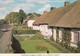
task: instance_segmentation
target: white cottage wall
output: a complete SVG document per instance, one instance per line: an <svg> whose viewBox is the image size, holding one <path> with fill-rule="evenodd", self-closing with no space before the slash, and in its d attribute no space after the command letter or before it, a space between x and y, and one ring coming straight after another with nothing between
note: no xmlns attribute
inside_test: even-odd
<svg viewBox="0 0 80 56"><path fill-rule="evenodd" d="M56 40L56 32L57 28L53 28L53 38L55 42Z"/></svg>
<svg viewBox="0 0 80 56"><path fill-rule="evenodd" d="M29 20L27 23L29 28L30 26L32 29L33 25L33 24L35 20Z"/></svg>
<svg viewBox="0 0 80 56"><path fill-rule="evenodd" d="M46 37L44 38L48 38L49 39L52 35L52 31L50 27L47 26L49 25L40 25L40 30L42 35Z"/></svg>
<svg viewBox="0 0 80 56"><path fill-rule="evenodd" d="M59 37L60 43L62 40L62 34L63 28L59 28Z"/></svg>
<svg viewBox="0 0 80 56"><path fill-rule="evenodd" d="M40 30L39 27L40 26L33 26L33 30Z"/></svg>

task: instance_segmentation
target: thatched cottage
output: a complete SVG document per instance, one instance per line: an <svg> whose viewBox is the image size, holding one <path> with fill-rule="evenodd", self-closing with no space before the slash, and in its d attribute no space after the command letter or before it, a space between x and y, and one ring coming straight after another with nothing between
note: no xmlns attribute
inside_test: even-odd
<svg viewBox="0 0 80 56"><path fill-rule="evenodd" d="M77 47L77 43L80 41L80 1L77 1L71 4L66 7L63 8L55 17L53 17L55 19L50 21L48 25L53 28L53 30L55 30L55 32L53 31L53 36L55 35L56 37L53 37L55 39L55 41L57 40L55 38L57 38L57 34L59 38L62 41L62 39L64 36L65 35L65 37L68 37L66 35L69 35L71 39L70 39L70 45L74 47ZM64 31L66 31L67 34L64 34ZM68 33L67 32L68 31ZM54 34L54 33L56 33ZM55 28L55 29L54 28ZM69 34L68 34L69 33Z"/></svg>
<svg viewBox="0 0 80 56"><path fill-rule="evenodd" d="M24 24L28 27L32 28L33 27L33 23L38 17L36 14L32 13L28 15L27 16L23 23Z"/></svg>
<svg viewBox="0 0 80 56"><path fill-rule="evenodd" d="M52 35L52 29L48 26L48 22L49 23L51 19L52 21L54 16L55 18L55 14L56 16L59 12L60 11L64 8L63 7L57 8L52 7L50 12L45 11L43 15L38 18L33 24L36 30L40 30L42 34L44 37L49 39ZM64 6L66 6L70 3L67 2L65 2Z"/></svg>
<svg viewBox="0 0 80 56"><path fill-rule="evenodd" d="M77 47L77 44L80 40L80 10L79 12L80 8L80 1L79 0L75 2L70 4L66 2L65 1L65 5L62 7L58 8L54 8L54 9L47 13L45 14L47 15L43 15L43 18L42 16L41 21L38 21L38 25L40 29L43 29L41 30L40 30L44 36L48 37L49 39L52 35L54 40L54 41L58 41L59 43L62 42L65 44L65 42L69 42L68 43L70 42L70 46L75 47ZM64 41L65 40L67 41Z"/></svg>

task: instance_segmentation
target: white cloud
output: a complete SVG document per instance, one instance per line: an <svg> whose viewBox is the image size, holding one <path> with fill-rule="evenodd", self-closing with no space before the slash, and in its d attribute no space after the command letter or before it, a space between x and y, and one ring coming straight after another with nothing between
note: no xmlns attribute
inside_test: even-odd
<svg viewBox="0 0 80 56"><path fill-rule="evenodd" d="M0 0L0 4L3 5L4 5L14 2L14 0Z"/></svg>
<svg viewBox="0 0 80 56"><path fill-rule="evenodd" d="M67 0L50 0L52 1L48 1L51 2L65 2Z"/></svg>
<svg viewBox="0 0 80 56"><path fill-rule="evenodd" d="M10 9L9 11L7 7L1 7L0 10L0 19L4 19L6 15L6 14L10 12Z"/></svg>
<svg viewBox="0 0 80 56"><path fill-rule="evenodd" d="M27 0L28 3L36 3L45 4L50 0Z"/></svg>
<svg viewBox="0 0 80 56"><path fill-rule="evenodd" d="M12 11L18 12L21 8L22 9L26 10L27 8L27 10L31 7L35 7L35 5L33 4L27 4L29 3L25 4L26 3L22 4L19 4L15 6L13 7L15 7Z"/></svg>
<svg viewBox="0 0 80 56"><path fill-rule="evenodd" d="M5 7L1 7L0 9L0 13L4 13L4 14L8 12L9 10Z"/></svg>
<svg viewBox="0 0 80 56"><path fill-rule="evenodd" d="M39 9L38 12L43 13L45 11L49 11L51 7L51 6L52 5L48 4L46 5L42 8Z"/></svg>

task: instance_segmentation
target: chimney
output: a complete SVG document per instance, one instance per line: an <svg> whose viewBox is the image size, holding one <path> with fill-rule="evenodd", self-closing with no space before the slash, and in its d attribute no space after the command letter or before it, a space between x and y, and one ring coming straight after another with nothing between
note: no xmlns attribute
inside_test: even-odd
<svg viewBox="0 0 80 56"><path fill-rule="evenodd" d="M51 11L56 7L51 7L50 11Z"/></svg>
<svg viewBox="0 0 80 56"><path fill-rule="evenodd" d="M69 2L64 2L64 5L65 7L69 5L71 3Z"/></svg>

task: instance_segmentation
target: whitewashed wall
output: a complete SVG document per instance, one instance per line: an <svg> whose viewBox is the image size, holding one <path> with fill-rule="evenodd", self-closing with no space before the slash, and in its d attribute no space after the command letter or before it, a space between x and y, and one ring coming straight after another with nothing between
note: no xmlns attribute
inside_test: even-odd
<svg viewBox="0 0 80 56"><path fill-rule="evenodd" d="M56 32L57 28L53 28L53 38L55 42L56 40Z"/></svg>
<svg viewBox="0 0 80 56"><path fill-rule="evenodd" d="M63 33L61 32L65 29L62 28L59 28L59 37L60 43L62 41L62 37Z"/></svg>
<svg viewBox="0 0 80 56"><path fill-rule="evenodd" d="M40 28L41 34L45 36L45 38L50 38L52 36L52 32L51 28L48 27L48 25L40 25Z"/></svg>
<svg viewBox="0 0 80 56"><path fill-rule="evenodd" d="M32 29L33 25L33 24L35 20L30 20L26 23L28 23L28 27L31 27Z"/></svg>
<svg viewBox="0 0 80 56"><path fill-rule="evenodd" d="M33 30L39 30L40 27L36 25L34 27L33 25Z"/></svg>

